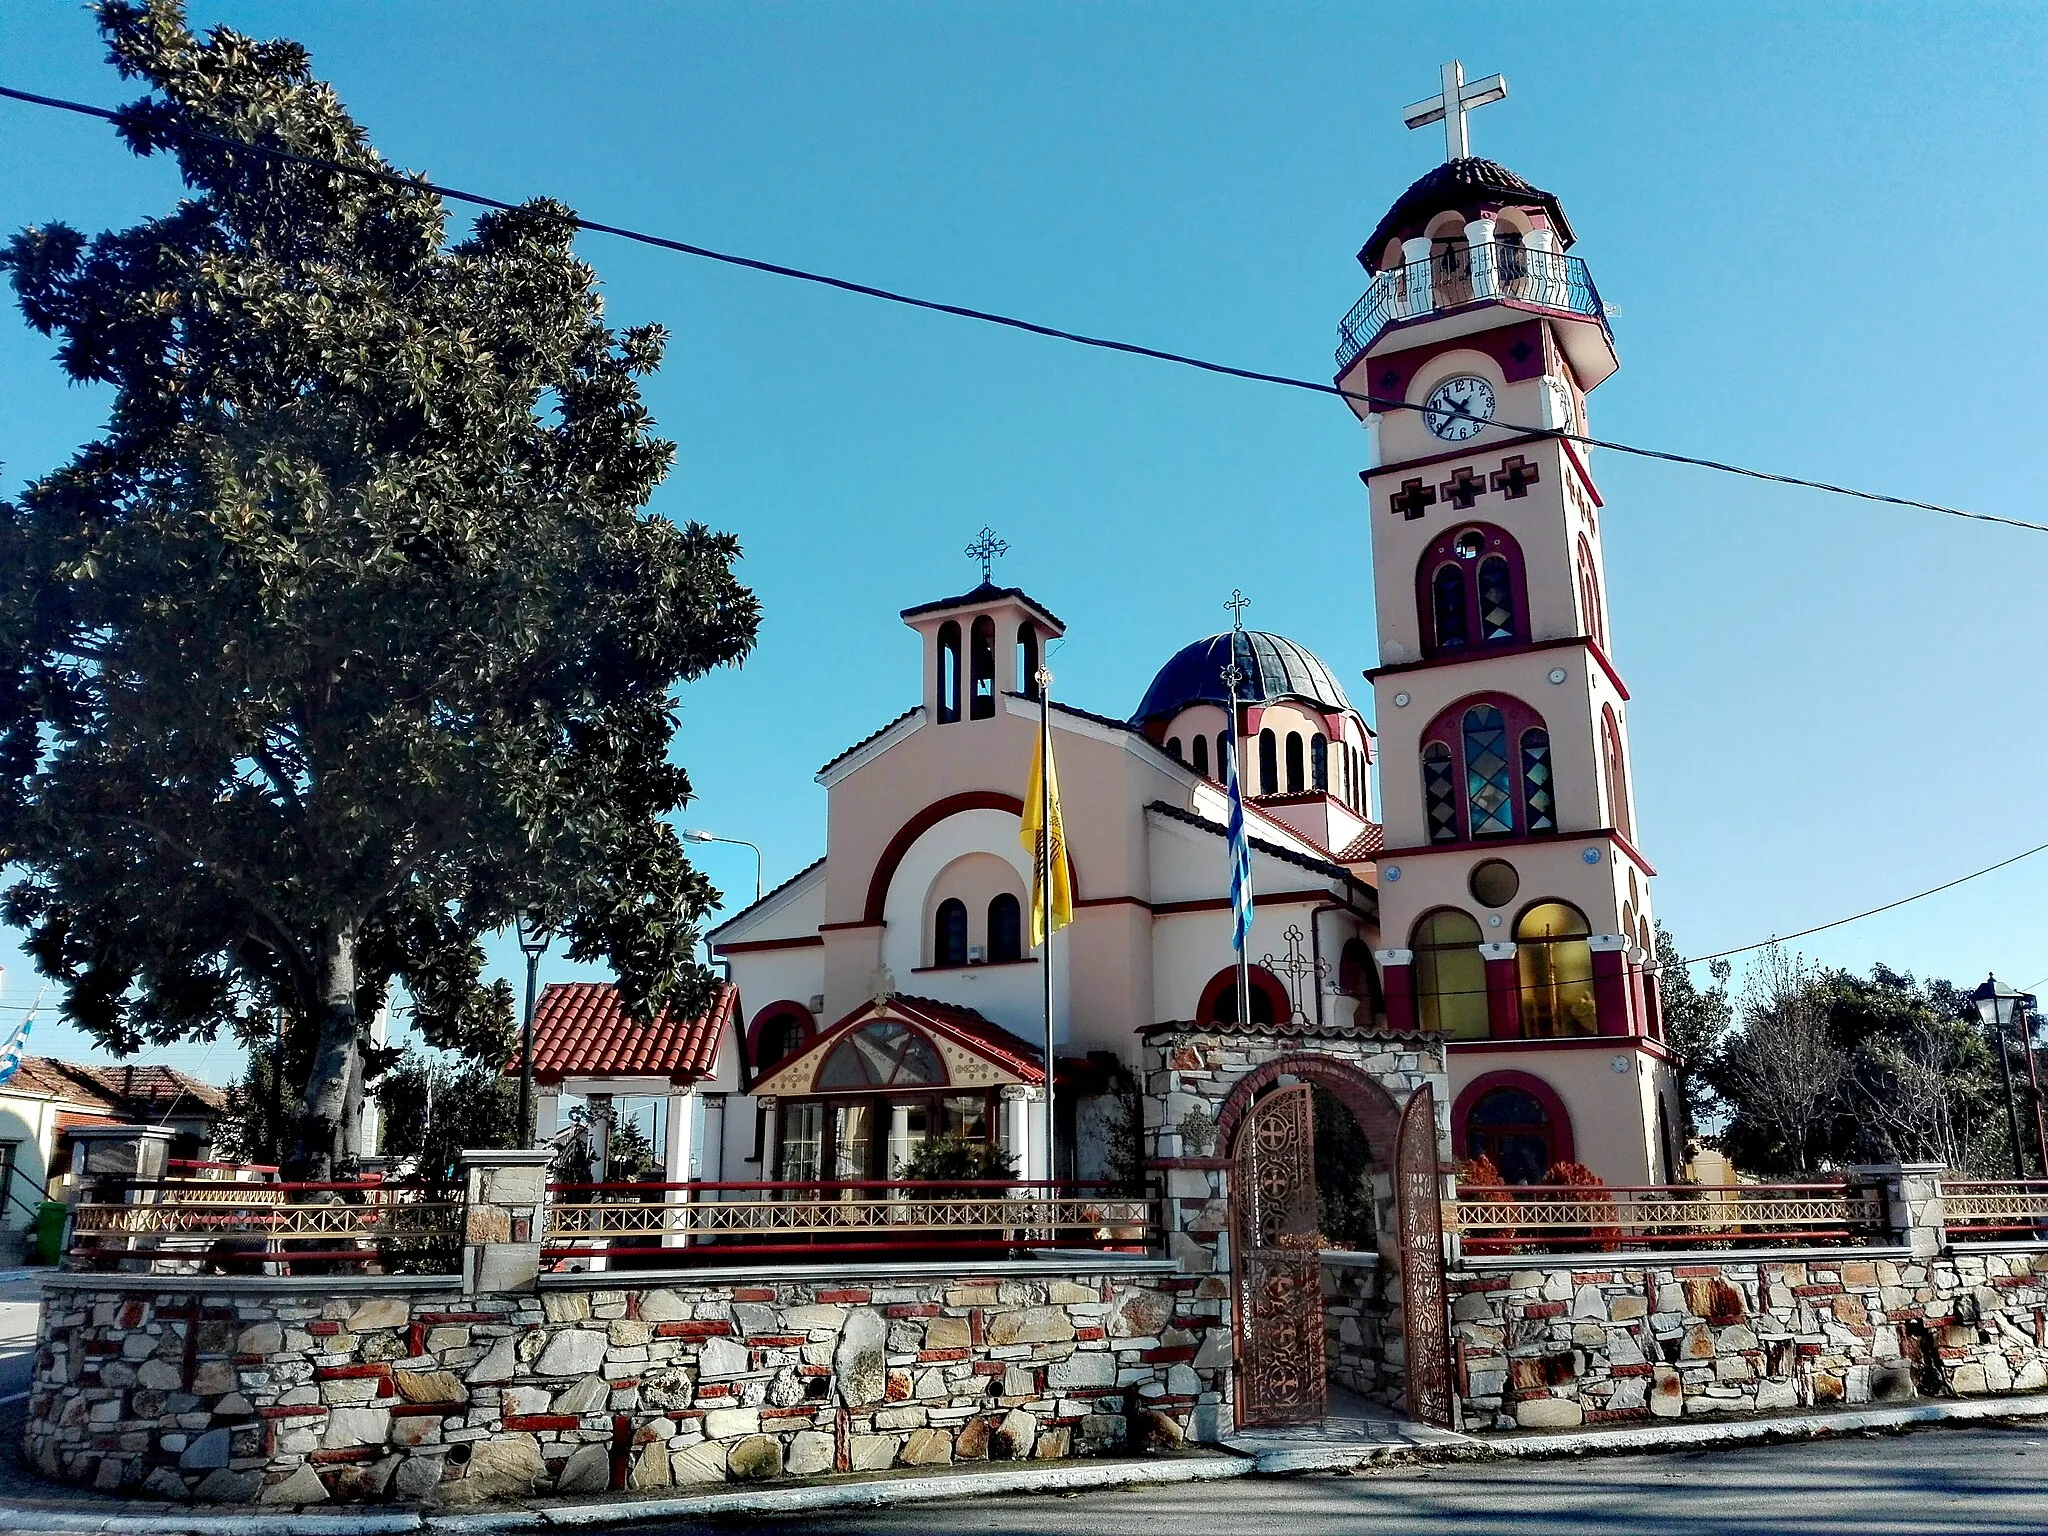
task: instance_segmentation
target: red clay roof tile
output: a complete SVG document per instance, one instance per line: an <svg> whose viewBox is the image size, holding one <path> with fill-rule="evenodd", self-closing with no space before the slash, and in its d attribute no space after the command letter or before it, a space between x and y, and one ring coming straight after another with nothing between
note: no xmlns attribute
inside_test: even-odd
<svg viewBox="0 0 2048 1536"><path fill-rule="evenodd" d="M534 1026L534 1071L539 1082L558 1082L568 1076L664 1076L677 1083L699 1080L712 1074L721 1038L731 1022L737 991L728 983L720 985L709 1012L691 1019L678 1019L665 1010L651 1024L635 1024L626 1017L612 983L549 983L536 1002ZM506 1069L508 1075L519 1070L516 1050Z"/></svg>

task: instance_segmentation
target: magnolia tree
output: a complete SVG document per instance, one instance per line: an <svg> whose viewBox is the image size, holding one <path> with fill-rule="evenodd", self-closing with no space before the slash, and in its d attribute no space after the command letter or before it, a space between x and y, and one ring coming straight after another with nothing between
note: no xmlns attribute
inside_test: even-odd
<svg viewBox="0 0 2048 1536"><path fill-rule="evenodd" d="M545 201L487 215L451 244L440 198L390 171L297 44L189 31L175 2L98 8L112 63L149 92L118 115L117 131L135 154L172 156L189 193L157 218L90 238L59 224L22 231L0 256L28 324L54 339L69 377L110 391L106 432L0 510L0 856L17 874L4 905L77 1023L117 1052L237 1027L266 1037L281 1016L291 1043L295 1165L318 1176L349 1155L366 1066L363 1021L402 982L426 1038L501 1062L511 997L481 980L481 938L527 908L547 911L576 961L609 961L631 1012L700 1007L711 982L691 958L699 920L717 900L667 822L691 791L670 753L678 685L751 649L758 606L734 576L735 540L646 510L671 461L638 392L666 341L659 328L610 329L566 208Z"/></svg>

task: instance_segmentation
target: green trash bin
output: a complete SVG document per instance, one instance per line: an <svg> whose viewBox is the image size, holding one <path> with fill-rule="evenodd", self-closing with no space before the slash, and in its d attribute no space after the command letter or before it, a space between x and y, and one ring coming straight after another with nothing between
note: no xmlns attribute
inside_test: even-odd
<svg viewBox="0 0 2048 1536"><path fill-rule="evenodd" d="M30 1263L56 1266L63 1258L63 1240L69 1209L62 1201L46 1201L41 1204L34 1223Z"/></svg>

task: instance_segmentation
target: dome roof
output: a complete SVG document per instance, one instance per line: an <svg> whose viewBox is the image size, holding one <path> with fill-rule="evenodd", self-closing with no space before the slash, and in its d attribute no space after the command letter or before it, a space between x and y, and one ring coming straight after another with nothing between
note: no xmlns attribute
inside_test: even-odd
<svg viewBox="0 0 2048 1536"><path fill-rule="evenodd" d="M1348 711L1352 708L1340 685L1318 657L1285 637L1261 631L1238 631L1237 661L1246 678L1238 690L1241 702L1263 703L1289 697L1303 699L1323 707ZM1227 706L1228 698L1221 672L1230 654L1231 634L1227 631L1190 644L1175 654L1156 675L1132 719L1137 723L1171 715L1198 702Z"/></svg>
<svg viewBox="0 0 2048 1536"><path fill-rule="evenodd" d="M1573 244L1573 232L1556 196L1537 188L1506 167L1487 159L1467 157L1440 164L1413 183L1384 215L1359 252L1358 260L1370 271L1377 270L1379 259L1388 239L1408 228L1418 229L1438 213L1481 202L1542 205L1557 232L1561 248Z"/></svg>

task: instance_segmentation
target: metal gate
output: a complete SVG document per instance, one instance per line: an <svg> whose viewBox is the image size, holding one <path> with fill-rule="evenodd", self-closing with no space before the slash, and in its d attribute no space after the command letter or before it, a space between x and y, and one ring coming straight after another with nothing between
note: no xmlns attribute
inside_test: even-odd
<svg viewBox="0 0 2048 1536"><path fill-rule="evenodd" d="M1237 1419L1241 1427L1321 1422L1326 1406L1325 1347L1314 1154L1313 1089L1304 1082L1274 1088L1256 1101L1239 1133L1232 1168L1234 1325L1237 1349Z"/></svg>
<svg viewBox="0 0 2048 1536"><path fill-rule="evenodd" d="M1408 1413L1413 1419L1427 1424L1454 1427L1442 1228L1442 1191L1433 1090L1426 1084L1414 1092L1402 1116L1396 1147L1396 1181Z"/></svg>

